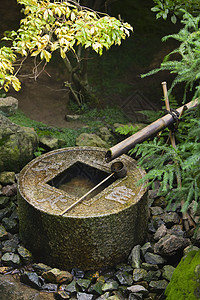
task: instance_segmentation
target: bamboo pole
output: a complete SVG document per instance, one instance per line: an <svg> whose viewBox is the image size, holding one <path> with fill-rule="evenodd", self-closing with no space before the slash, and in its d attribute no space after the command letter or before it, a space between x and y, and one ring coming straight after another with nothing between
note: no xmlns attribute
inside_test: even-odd
<svg viewBox="0 0 200 300"><path fill-rule="evenodd" d="M141 143L146 140L150 137L154 136L159 132L170 125L175 122L175 121L172 115L168 113L163 117L150 124L144 128L134 134L123 141L110 148L106 153L105 158L106 162L109 162L123 154L126 153L136 145L136 144ZM196 99L192 101L176 109L176 111L181 115L184 110L185 109L189 109L194 107L198 105L199 103L198 99Z"/></svg>

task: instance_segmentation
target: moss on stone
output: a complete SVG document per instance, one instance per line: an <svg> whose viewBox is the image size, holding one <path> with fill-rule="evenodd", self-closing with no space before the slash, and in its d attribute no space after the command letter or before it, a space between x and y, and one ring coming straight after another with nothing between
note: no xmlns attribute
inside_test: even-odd
<svg viewBox="0 0 200 300"><path fill-rule="evenodd" d="M181 262L179 263L172 276L172 278L167 288L165 293L167 297L166 300L195 300L200 299L200 274L199 270L200 264L200 251L190 251L187 256L182 258Z"/></svg>

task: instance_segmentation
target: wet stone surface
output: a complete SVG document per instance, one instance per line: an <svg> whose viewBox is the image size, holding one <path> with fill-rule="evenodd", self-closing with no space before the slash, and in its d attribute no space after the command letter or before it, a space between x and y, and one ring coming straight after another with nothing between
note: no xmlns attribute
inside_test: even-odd
<svg viewBox="0 0 200 300"><path fill-rule="evenodd" d="M113 160L111 164L105 162L106 150L92 147L75 147L51 151L31 161L20 173L18 186L19 192L18 202L19 222L19 229L20 235L26 247L30 249L35 257L40 258L43 251L43 260L48 264L67 269L75 267L88 270L94 267L99 268L116 264L128 256L133 246L145 241L148 217L148 206L146 196L146 187L142 185L137 185L137 181L143 177L145 172L136 166L136 161L126 155L122 155L119 160ZM122 177L115 177L115 173L111 171L114 163L119 165L120 162L128 172ZM87 198L80 198L93 187L98 186Z"/></svg>
<svg viewBox="0 0 200 300"><path fill-rule="evenodd" d="M1 256L0 265L0 299L3 292L2 284L6 285L6 291L12 290L13 299L25 300L31 298L29 287L31 287L31 292L35 291L36 299L57 299L61 300L66 299L87 299L101 300L105 299L116 300L130 300L134 299L149 300L160 300L165 299L164 292L170 280L174 270L183 255L194 249L198 251L198 235L195 236L193 230L189 232L185 232L182 223L181 215L179 211L175 213L179 216L171 219L172 213L162 206L163 212L158 216L163 220L163 224L154 223L155 227L149 226L147 237L143 244L134 246L125 260L115 266L99 269L95 269L87 271L76 268L66 269L45 264L34 257L19 238L18 232L13 233L3 227L3 220L14 218L18 223L17 210L18 203L15 196L6 197L0 193L0 211L8 210L7 214L2 219L0 223L0 252ZM152 224L152 220L157 217L158 208L152 209L157 206L158 199L154 198L151 204L151 212L149 224ZM164 241L162 246L162 238L172 236L170 247L166 247ZM159 241L159 249L165 249L165 255L161 253L157 254L157 244ZM177 240L182 241L182 246L177 248ZM163 237L158 240L158 233ZM173 256L170 255L173 248L174 250ZM12 277L16 283L12 285ZM9 207L15 208L10 211ZM153 205L156 199L156 206ZM152 215L154 211L157 215ZM172 238L175 236L177 239Z"/></svg>

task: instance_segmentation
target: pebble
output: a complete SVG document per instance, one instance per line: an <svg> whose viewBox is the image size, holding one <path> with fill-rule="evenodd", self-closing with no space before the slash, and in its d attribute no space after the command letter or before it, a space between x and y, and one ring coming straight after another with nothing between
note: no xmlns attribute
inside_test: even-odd
<svg viewBox="0 0 200 300"><path fill-rule="evenodd" d="M11 266L15 268L20 266L21 262L19 255L11 252L6 252L6 254L5 252L1 258L2 263L6 266Z"/></svg>
<svg viewBox="0 0 200 300"><path fill-rule="evenodd" d="M8 233L3 225L0 225L0 241L3 241L8 239Z"/></svg>
<svg viewBox="0 0 200 300"><path fill-rule="evenodd" d="M34 272L26 272L20 276L20 281L23 283L36 289L41 289L42 286L41 281L41 280L38 275Z"/></svg>

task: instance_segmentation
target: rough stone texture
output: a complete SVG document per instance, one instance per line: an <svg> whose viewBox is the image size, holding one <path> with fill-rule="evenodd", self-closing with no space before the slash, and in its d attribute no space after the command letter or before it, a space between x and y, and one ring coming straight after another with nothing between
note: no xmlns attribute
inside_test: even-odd
<svg viewBox="0 0 200 300"><path fill-rule="evenodd" d="M1 300L31 300L29 299L38 300L53 300L55 299L53 294L52 293L48 293L40 292L38 291L21 284L19 281L15 280L12 276L6 275L0 275L0 290Z"/></svg>
<svg viewBox="0 0 200 300"><path fill-rule="evenodd" d="M170 235L168 234L162 238L154 245L154 249L155 253L166 256L172 256L176 254L177 252L182 250L190 244L190 243L189 239L173 235Z"/></svg>
<svg viewBox="0 0 200 300"><path fill-rule="evenodd" d="M108 147L107 143L103 140L97 135L95 134L83 133L79 135L76 140L76 145L79 146L88 146L95 147L106 148Z"/></svg>
<svg viewBox="0 0 200 300"><path fill-rule="evenodd" d="M141 264L141 260L140 253L141 246L139 245L137 245L132 249L129 259L131 262L131 266L134 268L140 268Z"/></svg>
<svg viewBox="0 0 200 300"><path fill-rule="evenodd" d="M106 127L101 127L100 129L99 127L100 136L104 141L109 142L111 139L112 141L113 136L109 129Z"/></svg>
<svg viewBox="0 0 200 300"><path fill-rule="evenodd" d="M14 114L15 114L16 111L18 107L18 100L15 98L11 96L4 98L0 98L0 113L2 112L6 117L10 116Z"/></svg>
<svg viewBox="0 0 200 300"><path fill-rule="evenodd" d="M157 241L159 240L166 235L167 231L167 229L165 225L163 223L157 230L154 236L154 240Z"/></svg>
<svg viewBox="0 0 200 300"><path fill-rule="evenodd" d="M0 171L13 171L17 173L23 167L33 158L33 154L38 146L38 138L35 132L30 128L22 127L15 124L2 115L0 113Z"/></svg>
<svg viewBox="0 0 200 300"><path fill-rule="evenodd" d="M4 185L11 184L15 183L15 173L13 172L1 172L0 175L0 183Z"/></svg>
<svg viewBox="0 0 200 300"><path fill-rule="evenodd" d="M56 268L54 268L50 270L45 272L42 274L43 278L45 278L48 282L59 283L63 283L63 282L67 283L71 282L73 278L72 274L66 271L62 271Z"/></svg>
<svg viewBox="0 0 200 300"><path fill-rule="evenodd" d="M26 247L32 252L35 257L39 257L41 261L49 265L67 269L75 267L83 269L93 269L105 266L113 265L120 262L128 256L133 246L144 242L147 230L148 214L148 208L146 198L146 188L143 186L137 186L137 182L145 173L140 169L136 168L136 162L124 154L120 159L127 168L127 177L117 180L95 196L87 200L87 206L83 203L77 206L63 216L59 216L62 210L72 204L75 199L66 192L50 186L46 184L49 180L72 165L77 161L86 163L91 166L97 167L110 174L111 163L105 164L104 160L105 156L106 150L97 148L79 147L76 148L69 148L53 151L43 155L28 164L21 172L19 178L19 211L20 235ZM114 198L113 193L117 188L122 194L117 191Z"/></svg>
<svg viewBox="0 0 200 300"><path fill-rule="evenodd" d="M53 150L64 147L65 143L65 141L51 136L43 136L42 138L41 136L39 140L41 147L46 148L49 152L49 150Z"/></svg>

